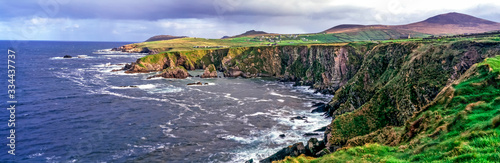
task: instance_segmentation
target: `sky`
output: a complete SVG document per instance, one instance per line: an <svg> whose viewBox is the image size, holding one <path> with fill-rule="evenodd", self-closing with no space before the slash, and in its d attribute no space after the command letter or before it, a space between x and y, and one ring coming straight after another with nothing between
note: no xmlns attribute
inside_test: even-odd
<svg viewBox="0 0 500 163"><path fill-rule="evenodd" d="M274 33L291 34L320 32L337 25L344 24L358 24L369 25L373 24L396 25L407 24L424 20L435 15L451 12L458 12L493 21L500 22L500 0L469 0L465 1L453 0L310 0L165 0L32 0L15 1L11 0L5 0L0 2L0 40L50 40L73 41L120 41L141 42L152 36L163 34L168 35L210 38L218 38L240 34L250 30L258 30Z"/></svg>

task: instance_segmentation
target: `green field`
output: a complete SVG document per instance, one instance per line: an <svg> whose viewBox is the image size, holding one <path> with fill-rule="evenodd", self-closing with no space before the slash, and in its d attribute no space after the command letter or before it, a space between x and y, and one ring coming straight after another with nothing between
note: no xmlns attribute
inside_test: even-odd
<svg viewBox="0 0 500 163"><path fill-rule="evenodd" d="M428 35L414 32L390 30L367 30L365 31L346 33L320 34L291 34L271 35L247 37L243 37L220 39L190 38L184 38L168 40L136 43L138 49L145 47L152 49L156 49L160 51L179 51L205 49L215 49L233 47L269 46L270 45L295 45L314 44L337 43L342 43L362 41L377 41L398 39L403 36L406 37L410 32L412 38L424 38L430 36ZM195 48L195 46L201 46L201 48Z"/></svg>

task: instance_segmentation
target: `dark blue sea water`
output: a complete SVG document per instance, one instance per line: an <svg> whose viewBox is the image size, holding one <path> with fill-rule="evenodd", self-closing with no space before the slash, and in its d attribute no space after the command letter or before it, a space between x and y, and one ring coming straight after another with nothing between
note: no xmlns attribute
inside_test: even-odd
<svg viewBox="0 0 500 163"><path fill-rule="evenodd" d="M229 78L205 79L194 77L186 79L145 79L154 74L126 74L122 71L110 72L145 55L141 54L119 53L109 51L110 48L117 47L129 43L119 42L77 42L27 41L15 46L16 53L16 99L18 103L16 107L16 145L15 156L8 154L9 132L8 122L10 114L7 109L7 48L14 46L10 41L0 41L0 69L1 75L0 88L2 107L0 114L0 162L189 162L243 162L249 159L259 160L290 144L309 139L301 135L324 126L331 122L319 113L315 114L310 113L312 102L326 102L332 97L316 94L306 87L294 87L289 83L281 83L272 79L260 78L251 79ZM307 115L307 121L301 120L290 121L290 116ZM185 84L199 81L210 84L202 86L189 86ZM203 72L199 70L190 72L194 76ZM75 57L70 59L62 59L65 54ZM279 134L285 134L286 138L280 138ZM81 58L75 58L79 55L87 55Z"/></svg>

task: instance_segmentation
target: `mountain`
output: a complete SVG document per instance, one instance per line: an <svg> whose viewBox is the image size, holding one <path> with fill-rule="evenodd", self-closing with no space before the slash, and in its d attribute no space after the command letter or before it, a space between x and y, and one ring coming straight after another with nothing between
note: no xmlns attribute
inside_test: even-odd
<svg viewBox="0 0 500 163"><path fill-rule="evenodd" d="M452 12L453 13L442 14L434 16L423 21L418 22L404 25L358 25L346 24L333 27L324 31L324 32L329 33L340 33L359 32L369 30L382 30L409 31L427 34L436 35L449 35L469 33L480 33L497 30L500 30L500 23L495 22L483 19L460 13Z"/></svg>
<svg viewBox="0 0 500 163"><path fill-rule="evenodd" d="M231 38L239 37L250 36L254 36L269 35L273 35L273 34L262 31L250 30L248 31L246 31L246 32L239 35L233 36Z"/></svg>
<svg viewBox="0 0 500 163"><path fill-rule="evenodd" d="M163 35L159 35L151 37L144 42L158 41L163 40L168 40L180 38L184 38L188 36L179 36Z"/></svg>

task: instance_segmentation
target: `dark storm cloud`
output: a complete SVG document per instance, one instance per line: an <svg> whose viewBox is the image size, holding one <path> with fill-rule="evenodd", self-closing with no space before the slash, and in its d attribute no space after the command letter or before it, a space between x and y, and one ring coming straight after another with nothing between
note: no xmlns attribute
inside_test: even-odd
<svg viewBox="0 0 500 163"><path fill-rule="evenodd" d="M19 17L30 16L42 12L46 13L51 17L59 17L79 19L92 19L96 18L107 19L131 19L152 20L178 18L201 18L213 16L217 14L212 1L179 0L169 1L159 1L161 0L145 1L132 0L118 1L90 0L83 1L71 0L48 0L44 1L32 0L26 1L5 1L1 2L0 9L1 10L0 17Z"/></svg>
<svg viewBox="0 0 500 163"><path fill-rule="evenodd" d="M94 0L79 1L75 0L29 0L25 1L3 1L0 7L0 17L9 18L31 16L38 13L46 13L48 17L78 19L123 19L146 20L172 19L187 18L212 18L216 17L231 18L240 21L246 20L238 17L254 17L254 19L284 16L305 16L313 19L325 17L334 19L338 18L342 18L351 13L362 13L368 10L363 8L351 6L338 6L330 8L326 7L319 1L290 1L294 3L283 3L280 1L265 1L259 0L249 1L227 0L174 0L168 1L158 0L144 1L132 0L116 1Z"/></svg>

